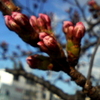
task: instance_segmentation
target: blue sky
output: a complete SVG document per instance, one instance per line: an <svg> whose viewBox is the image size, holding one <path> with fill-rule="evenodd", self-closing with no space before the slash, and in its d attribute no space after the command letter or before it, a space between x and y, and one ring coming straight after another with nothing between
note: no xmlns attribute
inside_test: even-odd
<svg viewBox="0 0 100 100"><path fill-rule="evenodd" d="M9 44L10 44L10 49L12 49L13 50L15 46L20 44L21 48L25 49L26 50L27 50L26 43L25 43L13 32L8 29L5 25L5 24L1 11L0 14L0 42L5 41ZM54 12L55 14L55 19L56 21L65 19L70 20L68 19L68 15L69 14L65 13L65 10L69 8L70 4L64 3L60 0L48 0L48 2L44 4L44 10L47 12ZM74 94L76 89L78 88L74 82L71 82L71 85L70 85L60 81L57 81L55 85L60 88L64 90L64 92L66 92L70 94ZM44 71L36 70L32 70L33 73L40 76L41 78L42 74L44 76L47 81L48 79L48 78L45 72ZM11 67L12 65L8 59L5 63L5 61L0 61L0 66L2 66L1 68L7 67L7 66ZM20 3L25 5L23 6L27 6L26 3L27 5L26 1L28 0L22 0L24 1L18 0L18 1L22 2ZM58 26L59 28L55 31L58 32L62 29L61 25L63 24L59 24ZM66 79L70 77L69 76L63 73L63 77ZM26 67L28 71L28 69L27 64L25 63L24 64ZM27 12L23 11L23 13L29 14ZM56 73L57 76L60 73ZM34 1L30 0L31 1L33 2ZM36 10L32 11L35 12L35 11ZM26 59L22 60L25 61L25 60ZM31 2L29 3L32 4ZM44 11L40 12L41 13ZM84 0L80 0L82 1ZM31 6L32 8L32 5ZM38 16L38 13L37 14Z"/></svg>

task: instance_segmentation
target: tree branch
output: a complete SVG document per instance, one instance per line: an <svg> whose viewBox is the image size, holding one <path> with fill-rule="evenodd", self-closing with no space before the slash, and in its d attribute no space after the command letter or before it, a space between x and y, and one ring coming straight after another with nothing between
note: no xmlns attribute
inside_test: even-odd
<svg viewBox="0 0 100 100"><path fill-rule="evenodd" d="M6 69L6 71L14 75L21 75L27 79L29 79L38 83L42 85L47 88L47 89L51 91L55 94L56 94L60 97L65 100L68 100L68 96L70 96L62 91L62 90L51 84L50 83L49 81L46 81L41 78L40 78L33 74L29 73L27 73L23 70L16 70Z"/></svg>

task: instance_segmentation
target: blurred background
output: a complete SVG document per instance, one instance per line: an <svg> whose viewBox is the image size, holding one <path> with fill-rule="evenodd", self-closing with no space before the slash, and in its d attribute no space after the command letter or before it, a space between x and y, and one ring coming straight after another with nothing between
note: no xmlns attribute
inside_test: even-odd
<svg viewBox="0 0 100 100"><path fill-rule="evenodd" d="M81 100L89 100L89 98L84 96L81 91L82 89L81 87L77 86L75 82L71 81L71 79L68 75L61 71L59 72L44 71L36 69L31 69L26 62L26 58L31 55L37 54L48 55L46 54L41 52L38 48L34 47L32 47L24 42L19 37L16 33L11 31L6 27L3 14L0 11L0 100L63 100L63 96L64 94L68 95L66 99L67 100ZM66 40L65 36L62 30L62 25L64 20L71 21L75 24L80 21L84 23L86 29L86 33L81 43L81 48L82 48L79 61L77 67L76 65L77 70L87 77L88 72L91 61L92 56L96 46L100 37L100 2L99 0L95 0L96 4L95 5L97 6L91 6L88 2L93 0L39 0L13 0L16 6L20 7L22 13L27 15L29 18L32 14L38 17L39 13L44 13L50 16L52 23L52 28L54 32L57 39L62 46L65 51ZM100 59L99 57L100 53L100 48L98 48L97 52L96 52L92 70L91 81L92 81L94 86L99 86L100 84L100 67L99 69ZM18 74L18 71L24 71L27 73L26 74L30 73L34 74L32 76L37 78L33 80ZM56 87L55 91L50 91L50 89L44 85L44 82L49 82L48 84L54 85ZM62 96L56 94L57 89L58 90L60 89L63 94ZM6 71L6 69L9 69L9 72ZM42 82L38 81L42 79L43 80Z"/></svg>

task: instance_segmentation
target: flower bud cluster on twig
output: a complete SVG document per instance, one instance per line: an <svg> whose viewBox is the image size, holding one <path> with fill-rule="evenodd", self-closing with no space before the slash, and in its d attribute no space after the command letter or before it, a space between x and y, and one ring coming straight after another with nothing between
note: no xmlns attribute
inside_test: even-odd
<svg viewBox="0 0 100 100"><path fill-rule="evenodd" d="M38 18L34 16L32 16L29 18L25 15L19 12L12 12L12 14L10 15L5 15L5 22L7 26L10 30L14 31L27 43L28 43L33 46L38 46L37 43L39 40L39 33L42 32L48 32L48 33L53 35L53 33L51 31L51 22L49 16L45 14L39 14L39 17Z"/></svg>
<svg viewBox="0 0 100 100"><path fill-rule="evenodd" d="M67 41L66 50L68 54L68 61L71 66L75 66L77 63L79 57L80 51L80 44L81 40L85 33L85 28L82 22L80 22L76 23L75 27L72 22L68 21L64 21L63 28L63 30L66 36Z"/></svg>
<svg viewBox="0 0 100 100"><path fill-rule="evenodd" d="M44 14L39 14L39 17L33 16L32 16L29 18L25 15L19 12L12 12L12 14L10 15L6 15L5 18L5 22L7 26L10 30L14 31L27 43L33 46L35 46L40 47L40 48L42 51L47 53L50 57L50 58L54 60L58 63L60 60L65 59L64 61L66 61L66 58L63 50L59 43L57 41L55 37L53 32L52 31L51 25L51 21L48 15ZM67 45L68 59L69 63L73 62L71 63L74 65L75 65L78 59L80 51L80 44L81 38L84 36L85 28L81 21L77 23L76 26L72 25L74 24L68 21L64 21L63 30L66 35L67 41L68 41ZM32 58L31 56L30 58ZM37 66L36 68L38 68Z"/></svg>
<svg viewBox="0 0 100 100"><path fill-rule="evenodd" d="M45 70L52 70L53 66L54 65L50 62L50 58L48 57L47 57L40 55L36 55L38 54L31 56L27 57L27 59L26 60L30 67L30 68L34 68L35 70L35 68Z"/></svg>
<svg viewBox="0 0 100 100"><path fill-rule="evenodd" d="M40 46L41 50L49 54L52 58L57 58L55 59L59 58L57 59L65 57L64 53L62 49L57 41L54 37L49 34L45 32L41 32L40 34L39 32L39 36L40 40L37 44Z"/></svg>

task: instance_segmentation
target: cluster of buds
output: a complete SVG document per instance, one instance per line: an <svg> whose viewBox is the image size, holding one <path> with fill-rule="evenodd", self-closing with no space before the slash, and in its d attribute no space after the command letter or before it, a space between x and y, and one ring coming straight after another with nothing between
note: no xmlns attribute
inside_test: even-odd
<svg viewBox="0 0 100 100"><path fill-rule="evenodd" d="M40 55L35 55L27 57L26 62L27 60L27 62L31 69L32 68L37 69L48 70L52 70L53 66L53 65L50 61L49 57L47 57Z"/></svg>
<svg viewBox="0 0 100 100"><path fill-rule="evenodd" d="M68 21L64 21L63 28L63 30L66 36L67 42L66 51L67 49L68 57L68 61L71 66L75 66L77 63L79 57L80 51L80 44L81 40L84 35L85 31L85 28L82 22L79 22L74 26L72 22Z"/></svg>
<svg viewBox="0 0 100 100"><path fill-rule="evenodd" d="M41 32L47 32L51 34L52 34L51 21L49 16L45 14L40 13L39 16L40 17L32 16L30 18L30 23L33 28L34 26L34 28L38 33Z"/></svg>
<svg viewBox="0 0 100 100"><path fill-rule="evenodd" d="M47 52L45 53L50 54L48 55L52 57L50 58L57 58L55 59L59 58L57 59L65 57L64 53L62 49L57 41L54 37L49 34L45 32L41 32L40 34L39 32L39 37L40 41L37 43L40 47L42 51Z"/></svg>
<svg viewBox="0 0 100 100"><path fill-rule="evenodd" d="M39 39L38 37L38 33L37 35L34 29L31 25L29 21L29 18L25 15L21 13L17 12L12 12L11 16L9 15L5 15L5 22L8 28L13 31L17 33L22 39L23 40L27 43L31 44L33 46L37 46L37 43Z"/></svg>
<svg viewBox="0 0 100 100"><path fill-rule="evenodd" d="M90 7L89 11L92 12L94 18L97 18L100 14L100 7L95 0L92 0L88 2L88 4Z"/></svg>
<svg viewBox="0 0 100 100"><path fill-rule="evenodd" d="M49 34L52 33L51 30L51 22L49 16L45 14L39 14L39 17L38 18L34 16L32 16L29 18L25 15L21 13L17 12L12 12L12 14L10 15L5 15L5 20L7 27L11 30L16 32L22 39L23 40L27 43L33 46L38 46L37 43L39 40L39 33L42 32L48 32Z"/></svg>

